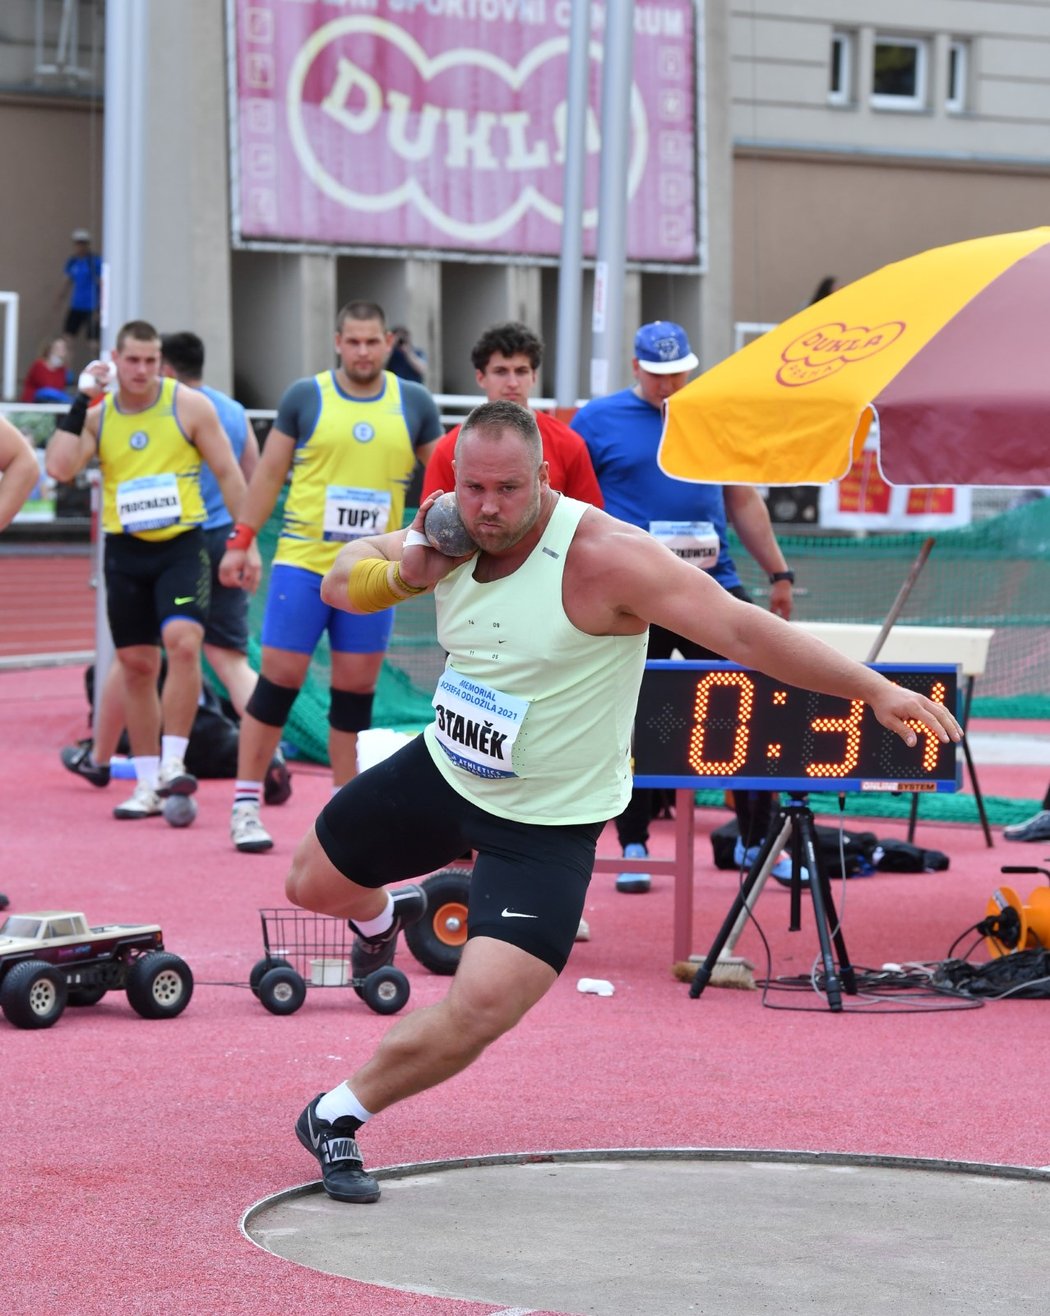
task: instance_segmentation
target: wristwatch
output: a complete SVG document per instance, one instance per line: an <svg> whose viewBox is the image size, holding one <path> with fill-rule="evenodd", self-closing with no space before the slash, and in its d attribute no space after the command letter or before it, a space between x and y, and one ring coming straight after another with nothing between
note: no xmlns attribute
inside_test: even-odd
<svg viewBox="0 0 1050 1316"><path fill-rule="evenodd" d="M795 579L795 574L793 570L787 570L770 573L768 578L770 583L774 584L780 581L787 581L794 585Z"/></svg>

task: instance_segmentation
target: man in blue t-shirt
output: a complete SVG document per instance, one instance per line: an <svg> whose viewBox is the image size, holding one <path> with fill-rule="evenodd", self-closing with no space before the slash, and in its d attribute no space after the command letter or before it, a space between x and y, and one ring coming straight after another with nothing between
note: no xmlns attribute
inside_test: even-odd
<svg viewBox="0 0 1050 1316"><path fill-rule="evenodd" d="M217 575L233 522L211 468L205 462L200 469L200 485L206 516L203 527L212 568L211 598L202 651L225 689L239 718L255 686L257 675L247 662L249 596L243 588L224 586ZM259 445L243 406L226 394L202 382L205 351L203 341L194 332L184 331L162 336L162 372L190 388L199 389L212 401L246 481L250 479L259 459Z"/></svg>
<svg viewBox="0 0 1050 1316"><path fill-rule="evenodd" d="M74 253L64 264L65 283L58 301L67 300L67 310L62 331L72 339L84 328L87 340L97 340L99 336L99 317L101 274L101 259L90 247L91 235L86 229L75 229L72 234Z"/></svg>
<svg viewBox="0 0 1050 1316"><path fill-rule="evenodd" d="M662 432L664 401L684 386L699 362L681 325L660 320L640 327L634 340L634 386L585 404L570 424L586 441L608 514L645 529L699 569L707 570L730 594L750 601L729 552L726 522L731 522L745 548L768 575L771 583L770 610L785 619L791 618L793 574L788 568L774 534L765 502L754 487L695 484L664 475L656 461ZM774 797L771 792L733 791L740 836L736 862L750 866L771 824ZM656 792L636 789L625 812L615 821L625 858L644 858ZM718 655L660 627L650 627L649 659L667 659L676 651L685 659L722 659ZM651 884L649 874L623 873L616 880L617 891L646 892ZM790 862L782 859L772 871L779 880L790 880Z"/></svg>

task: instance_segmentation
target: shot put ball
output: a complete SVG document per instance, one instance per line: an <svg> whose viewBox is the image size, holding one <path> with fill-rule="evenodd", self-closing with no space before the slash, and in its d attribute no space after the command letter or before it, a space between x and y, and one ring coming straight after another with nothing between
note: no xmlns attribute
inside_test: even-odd
<svg viewBox="0 0 1050 1316"><path fill-rule="evenodd" d="M461 519L454 493L449 492L441 495L426 513L424 529L430 544L445 555L454 557L465 556L477 547L470 537Z"/></svg>
<svg viewBox="0 0 1050 1316"><path fill-rule="evenodd" d="M191 796L184 796L174 795L165 799L162 806L162 814L170 826L181 828L191 825L197 817L198 808L196 800Z"/></svg>

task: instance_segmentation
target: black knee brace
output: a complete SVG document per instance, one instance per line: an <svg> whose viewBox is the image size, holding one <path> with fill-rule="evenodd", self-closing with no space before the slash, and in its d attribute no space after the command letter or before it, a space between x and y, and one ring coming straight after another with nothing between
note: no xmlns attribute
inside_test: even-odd
<svg viewBox="0 0 1050 1316"><path fill-rule="evenodd" d="M288 687L279 685L260 675L246 706L246 711L263 724L275 727L284 727L293 704L299 692L298 687Z"/></svg>
<svg viewBox="0 0 1050 1316"><path fill-rule="evenodd" d="M331 688L330 693L329 724L334 731L355 733L370 728L371 722L374 693L363 694Z"/></svg>

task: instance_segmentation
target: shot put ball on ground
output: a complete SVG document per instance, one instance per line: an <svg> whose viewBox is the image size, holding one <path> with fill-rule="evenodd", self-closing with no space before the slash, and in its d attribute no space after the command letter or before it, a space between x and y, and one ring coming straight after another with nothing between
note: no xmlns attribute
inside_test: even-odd
<svg viewBox="0 0 1050 1316"><path fill-rule="evenodd" d="M196 800L191 796L185 796L173 795L166 798L162 806L162 812L165 819L171 826L180 828L189 826L193 823L197 816L198 809Z"/></svg>

